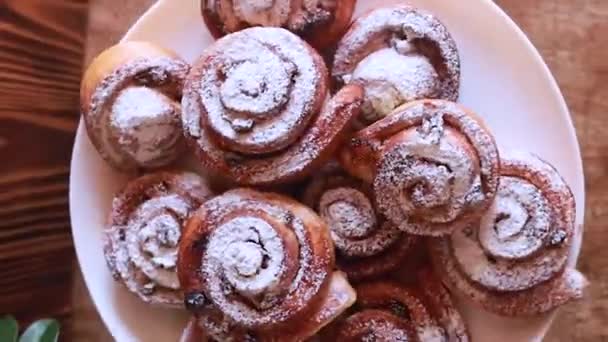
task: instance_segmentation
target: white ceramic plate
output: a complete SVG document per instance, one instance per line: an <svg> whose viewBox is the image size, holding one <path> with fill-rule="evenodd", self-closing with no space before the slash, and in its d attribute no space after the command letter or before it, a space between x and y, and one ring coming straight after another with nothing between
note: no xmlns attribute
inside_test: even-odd
<svg viewBox="0 0 608 342"><path fill-rule="evenodd" d="M510 147L533 151L554 164L571 186L577 201L577 223L583 223L584 205L584 183L581 158L572 122L563 98L552 76L538 53L518 27L491 0L448 1L444 0L409 0L410 4L433 11L447 26L458 44L462 66L461 92L460 101L481 115L494 133L501 148ZM113 194L125 184L126 179L103 162L91 144L81 121L76 137L71 166L70 193L71 222L77 255L87 285L95 304L112 335L119 341L177 341L188 315L182 311L150 308L113 280L105 264L102 252L102 232ZM141 17L125 36L124 40L146 40L173 49L188 61L193 61L212 40L201 19L198 0L160 0ZM502 318L482 311L461 298L459 303L475 341L528 341L541 340L551 321L549 316L522 320ZM359 0L355 16L366 10L399 0ZM580 248L580 232L575 242L570 262L574 264Z"/></svg>

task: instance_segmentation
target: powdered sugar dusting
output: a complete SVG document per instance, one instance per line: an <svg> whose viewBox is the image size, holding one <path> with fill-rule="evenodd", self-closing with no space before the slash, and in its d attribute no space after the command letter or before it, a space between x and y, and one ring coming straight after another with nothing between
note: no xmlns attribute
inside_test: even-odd
<svg viewBox="0 0 608 342"><path fill-rule="evenodd" d="M367 196L358 190L351 188L340 187L334 189L330 189L323 194L319 201L319 210L322 216L330 226L332 238L338 250L345 255L351 257L363 257L375 255L387 249L401 237L400 232L392 225L386 225L377 220L375 210Z"/></svg>
<svg viewBox="0 0 608 342"><path fill-rule="evenodd" d="M352 80L364 85L366 94L362 115L367 122L373 122L387 115L400 105L417 99L438 97L437 89L439 80L436 72L426 58L416 54L401 54L393 48L385 48L372 53L358 63L352 75Z"/></svg>
<svg viewBox="0 0 608 342"><path fill-rule="evenodd" d="M261 219L246 216L235 218L221 225L212 235L208 244L205 262L210 269L222 271L225 278L239 295L249 298L253 301L257 301L259 306L263 308L272 303L272 300L258 299L263 295L273 296L277 291L277 287L284 271L284 248L281 239L273 227Z"/></svg>
<svg viewBox="0 0 608 342"><path fill-rule="evenodd" d="M466 326L462 317L455 306L449 293L440 279L434 274L435 270L428 269L418 273L418 277L419 287L423 294L426 301L427 306L431 307L434 316L439 324L445 332L445 336L439 341L458 342L469 342L469 338Z"/></svg>
<svg viewBox="0 0 608 342"><path fill-rule="evenodd" d="M517 154L517 159L513 159L514 154L510 153L502 160L501 169L502 179L496 202L506 202L493 206L487 215L494 219L483 218L480 228L474 226L458 231L449 239L437 240L433 245L433 262L444 270L451 283L493 311L509 315L542 313L581 295L573 284L569 284L564 275L572 271L565 268L574 230L574 199L566 184L554 168L534 156ZM524 221L521 215L528 216ZM502 223L503 226L491 228ZM483 230L489 230L481 236Z"/></svg>
<svg viewBox="0 0 608 342"><path fill-rule="evenodd" d="M302 178L308 175L330 158L339 146L345 132L350 126L351 119L358 114L362 99L362 89L356 85L351 85L343 88L332 98L326 93L324 97L325 101L323 108L292 145L278 153L263 155L256 155L236 153L219 145L214 136L209 135L208 130L198 130L198 136L192 133L191 129L187 129L187 136L195 146L195 151L205 167L240 184L258 185L284 183ZM186 87L183 104L184 112L190 119L185 122L196 122L195 118L201 109L196 102L195 86L189 82ZM198 69L195 65L193 79L197 79L196 73Z"/></svg>
<svg viewBox="0 0 608 342"><path fill-rule="evenodd" d="M557 189L552 188L550 182L561 178L557 175L546 177L542 174L557 173L546 166L537 170L532 164L526 164L526 160L515 160L503 159L503 174L495 204L483 217L479 228L472 230L471 234L478 234L478 240L461 232L457 232L452 238L454 255L467 278L485 287L500 291L517 291L531 288L553 277L564 267L568 252L568 237L572 236L574 225L570 218L562 217L563 209L570 207L573 202L572 193L559 194L555 190L562 190L563 180L556 182ZM561 230L564 234L559 234L561 240L556 244L552 243L551 235ZM472 264L471 255L477 255L481 257L476 263ZM525 215L525 219L509 216L513 214Z"/></svg>
<svg viewBox="0 0 608 342"><path fill-rule="evenodd" d="M341 325L337 338L337 340L357 340L366 342L385 341L390 341L407 342L413 340L412 331L409 322L401 320L397 317L381 310L371 309L367 309L356 313L347 318Z"/></svg>
<svg viewBox="0 0 608 342"><path fill-rule="evenodd" d="M106 160L119 169L128 170L138 167L156 167L168 164L176 158L181 145L182 128L179 122L180 109L179 98L189 66L179 59L167 57L133 60L121 66L105 77L95 88L88 104L82 104L84 117L88 132L95 147ZM164 93L162 89L176 89L173 94Z"/></svg>
<svg viewBox="0 0 608 342"><path fill-rule="evenodd" d="M350 203L342 202L335 202L327 206L327 216L336 219L336 229L341 231L346 237L360 237L365 235L369 229L376 223L373 215L367 215L366 208L362 208L365 212L360 214L356 207Z"/></svg>
<svg viewBox="0 0 608 342"><path fill-rule="evenodd" d="M449 245L446 238L439 239L434 243L432 256L433 262L440 271L446 282L459 290L489 311L503 315L516 317L536 315L548 312L571 301L582 298L584 290L588 283L584 276L574 269L567 268L552 278L536 286L526 290L511 292L501 292L493 291L477 286L461 275L455 260L449 253Z"/></svg>
<svg viewBox="0 0 608 342"><path fill-rule="evenodd" d="M459 55L454 41L443 24L430 13L404 5L377 9L356 20L352 27L339 43L332 72L333 77L344 82L360 82L365 86L369 101L375 104L366 110L368 119L377 119L382 117L392 109L407 101L428 98L439 98L455 101L458 96L460 69ZM380 90L390 90L391 96L377 96ZM373 116L372 109L377 111ZM361 68L367 69L364 73Z"/></svg>
<svg viewBox="0 0 608 342"><path fill-rule="evenodd" d="M191 209L190 204L186 202L177 195L171 195L152 199L141 205L128 225L125 231L129 259L124 262L132 262L134 266L141 270L154 284L175 290L179 290L179 284L176 273L177 249L177 244L181 236L181 223L187 216Z"/></svg>
<svg viewBox="0 0 608 342"><path fill-rule="evenodd" d="M544 244L551 229L551 210L547 201L542 195L541 191L531 184L517 178L503 176L500 182L499 189L493 205L487 213L482 217L479 230L479 239L482 247L493 256L506 259L523 259L536 253Z"/></svg>
<svg viewBox="0 0 608 342"><path fill-rule="evenodd" d="M337 250L337 262L340 269L348 274L350 280L358 280L372 278L389 272L400 266L405 258L409 255L418 241L416 237L403 233L377 213L371 186L348 175L334 163L329 163L315 176L307 186L302 198L304 203L310 207L315 208L327 223L331 231L331 235Z"/></svg>
<svg viewBox="0 0 608 342"><path fill-rule="evenodd" d="M217 41L200 59L196 67L199 73L195 73L187 87L194 87L195 92L186 91L187 96L197 96L195 103L201 102L202 108L198 109L192 106L184 106L185 110L195 110L186 114L185 123L189 125L188 130L196 135L200 129L200 121L223 139L228 146L235 152L250 154L274 152L286 147L297 139L319 108L320 103L318 99L324 96L324 68L320 58L298 37L285 30L277 28L250 28L227 36Z"/></svg>
<svg viewBox="0 0 608 342"><path fill-rule="evenodd" d="M203 205L210 228L210 236L202 237L204 245L198 248L202 254L202 269L192 274L206 283L205 293L216 308L238 325L257 329L268 325L287 321L316 301L322 286L327 280L331 269L331 244L316 235L321 234L314 217L308 217L307 210L278 195L259 193L252 190L236 189L208 201ZM287 246L291 233L298 247L295 251ZM246 276L253 269L258 272L253 275ZM262 255L262 263L258 262L258 253ZM235 244L241 252L234 249Z"/></svg>
<svg viewBox="0 0 608 342"><path fill-rule="evenodd" d="M221 0L203 0L204 10L216 16L220 19L223 33L229 33L237 31L247 26L284 27L296 33L305 33L310 28L325 24L332 19L333 12L336 7L336 0L311 0L285 1L263 0L234 0L229 2Z"/></svg>
<svg viewBox="0 0 608 342"><path fill-rule="evenodd" d="M393 341L400 334L412 334L407 341L411 340L422 341L446 341L447 336L445 330L432 314L437 308L429 308L429 303L419 296L417 292L403 286L387 282L372 282L361 285L356 289L358 294L356 307L360 310L347 318L340 328L340 338L367 336L379 338L383 341Z"/></svg>
<svg viewBox="0 0 608 342"><path fill-rule="evenodd" d="M128 154L141 165L154 166L158 160L164 161L167 157L174 158L182 137L181 124L179 118L181 111L180 105L163 94L146 87L130 87L123 90L116 98L111 110L112 114L110 120L113 129L117 134L117 139L124 152Z"/></svg>
<svg viewBox="0 0 608 342"><path fill-rule="evenodd" d="M421 327L417 329L417 334L420 341L438 341L436 342L446 341L446 338L444 330L440 327L438 326L436 327Z"/></svg>
<svg viewBox="0 0 608 342"><path fill-rule="evenodd" d="M186 173L180 174L159 173L144 176L130 183L121 195L116 197L113 203L112 223L106 232L107 241L104 251L110 267L115 273L117 279L122 279L130 290L140 296L144 301L164 305L177 306L182 304L182 295L176 273L177 249L181 236L182 224L193 210L209 193L202 180L193 174ZM179 188L183 189L188 194L180 193ZM149 191L151 197L143 196Z"/></svg>
<svg viewBox="0 0 608 342"><path fill-rule="evenodd" d="M270 26L279 26L285 23L288 19L290 8L290 1L285 1L257 0L235 0L233 3L234 12L236 16L243 21L251 25Z"/></svg>
<svg viewBox="0 0 608 342"><path fill-rule="evenodd" d="M440 235L448 233L457 227L456 222L465 220L471 212L488 206L496 190L498 156L493 138L478 123L459 108L445 101L422 101L406 106L404 110L399 110L370 128L359 133L362 136L373 135L398 125L403 129L387 140L379 158L378 167L374 181L374 189L379 207L386 216L403 230L414 234L431 235Z"/></svg>
<svg viewBox="0 0 608 342"><path fill-rule="evenodd" d="M238 112L246 112L255 117L262 117L282 106L287 102L291 78L295 71L292 65L284 63L274 54L266 53L268 51L263 49L261 53L257 53L258 60L254 62L248 61L243 62L228 70L223 70L226 79L221 86L220 93L222 102L227 109Z"/></svg>
<svg viewBox="0 0 608 342"><path fill-rule="evenodd" d="M319 207L322 217L332 223L332 230L344 237L356 238L360 238L368 235L375 225L377 224L374 209L368 198L362 193L355 189L343 187L339 187L324 192L319 200Z"/></svg>

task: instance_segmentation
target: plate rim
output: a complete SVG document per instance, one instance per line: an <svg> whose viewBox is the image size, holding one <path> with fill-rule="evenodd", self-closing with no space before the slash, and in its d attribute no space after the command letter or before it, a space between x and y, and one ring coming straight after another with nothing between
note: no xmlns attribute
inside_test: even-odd
<svg viewBox="0 0 608 342"><path fill-rule="evenodd" d="M565 118L568 125L567 129L569 137L577 154L576 162L573 166L577 182L581 182L582 190L580 202L583 209L581 213L581 222L585 223L586 199L585 177L581 150L573 118L563 94L556 79L541 54L518 24L497 4L491 0L477 0L479 6L487 6L489 10L500 17L506 24L512 33L516 34L518 40L525 45L527 53L531 55L537 69L542 72L542 76L545 82L550 88L551 93L557 95L559 110L557 114ZM109 310L98 304L100 297L94 295L90 288L91 279L89 273L84 271L83 256L85 252L83 245L76 242L79 229L75 228L81 220L76 219L74 207L78 195L74 187L74 178L72 170L77 167L77 157L83 144L82 140L87 138L83 120L80 115L70 161L69 196L70 225L73 243L80 271L84 280L87 291L105 327L113 338L118 339L109 323ZM158 0L153 4L132 24L118 42L129 41L133 35L140 30L144 22L152 15L166 6L173 5L179 1L173 0ZM578 241L574 241L576 245L570 256L576 262L579 258L582 245L582 237L584 233L584 223L577 233ZM552 324L558 309L547 316L547 322L543 326L540 337L544 338Z"/></svg>

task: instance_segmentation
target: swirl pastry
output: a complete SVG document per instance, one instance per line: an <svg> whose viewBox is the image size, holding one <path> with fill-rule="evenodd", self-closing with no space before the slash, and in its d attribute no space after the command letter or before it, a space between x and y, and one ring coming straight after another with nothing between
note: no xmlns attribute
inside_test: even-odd
<svg viewBox="0 0 608 342"><path fill-rule="evenodd" d="M204 331L216 340L245 340L245 336L261 340L301 341L311 336L341 313L354 302L355 294L342 273L333 271L334 263L333 245L326 225L314 212L302 205L284 196L245 189L235 189L208 201L188 220L185 233L179 248L178 276L186 294L186 306L198 316L198 322L204 326Z"/></svg>
<svg viewBox="0 0 608 342"><path fill-rule="evenodd" d="M212 35L218 38L226 34L235 32L252 26L275 27L283 27L300 36L317 48L322 49L327 47L338 41L348 26L354 9L356 0L201 0L201 8L203 17Z"/></svg>
<svg viewBox="0 0 608 342"><path fill-rule="evenodd" d="M490 311L507 316L534 315L548 311L571 300L580 298L586 283L585 278L575 270L565 267L575 231L575 202L569 187L553 167L534 156L521 153L513 153L508 157L502 159L500 184L494 203L478 223L456 230L452 236L434 240L431 245L433 262L449 284L467 295Z"/></svg>
<svg viewBox="0 0 608 342"><path fill-rule="evenodd" d="M340 83L360 83L365 89L365 99L360 119L362 125L367 125L384 117L401 104L415 100L433 98L455 101L458 97L460 77L460 67L459 56L456 45L445 26L434 16L424 11L404 5L376 9L357 19L340 42L336 51L332 75Z"/></svg>
<svg viewBox="0 0 608 342"><path fill-rule="evenodd" d="M140 177L130 182L121 193L113 199L109 225L105 232L104 254L108 265L115 279L124 282L128 289L139 296L145 302L166 306L179 307L183 304L183 296L177 276L176 268L177 256L177 246L182 234L182 224L193 210L212 195L206 184L199 176L189 173L158 172Z"/></svg>
<svg viewBox="0 0 608 342"><path fill-rule="evenodd" d="M144 168L155 168L169 164L178 156L183 146L183 134L180 120L181 110L180 101L184 82L190 66L172 52L146 42L125 42L112 47L100 54L91 64L83 77L80 96L82 113L90 139L102 157L110 164L119 170L128 171Z"/></svg>
<svg viewBox="0 0 608 342"><path fill-rule="evenodd" d="M300 38L281 28L250 28L224 37L211 46L193 67L185 86L183 101L183 118L186 135L194 146L195 151L207 168L237 183L252 185L267 185L287 182L304 176L328 159L343 139L344 131L350 128L350 119L358 113L362 97L362 89L356 85L343 88L332 98L328 99L327 72L322 58Z"/></svg>
<svg viewBox="0 0 608 342"><path fill-rule="evenodd" d="M305 190L303 197L304 203L318 212L328 225L337 251L337 262L339 269L347 273L350 280L356 280L367 279L384 274L395 269L401 265L406 257L412 253L415 246L418 242L418 238L403 232L387 221L378 213L375 203L372 188L361 181L348 176L335 165L330 165L313 179Z"/></svg>
<svg viewBox="0 0 608 342"><path fill-rule="evenodd" d="M491 203L498 185L499 161L497 148L494 139L476 115L458 104L442 100L420 100L403 105L385 118L356 133L341 155L343 166L352 174L373 185L377 204L381 212L402 230L412 234L437 236L447 234L479 217Z"/></svg>
<svg viewBox="0 0 608 342"><path fill-rule="evenodd" d="M348 314L323 331L323 341L408 341L469 342L469 337L461 316L455 308L448 293L439 280L425 272L420 280L420 288L410 288L390 282L374 282L362 284L356 287L357 301Z"/></svg>

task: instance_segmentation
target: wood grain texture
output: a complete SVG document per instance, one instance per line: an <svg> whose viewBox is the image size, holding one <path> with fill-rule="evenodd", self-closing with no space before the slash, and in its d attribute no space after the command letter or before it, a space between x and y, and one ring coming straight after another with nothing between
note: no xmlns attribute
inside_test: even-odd
<svg viewBox="0 0 608 342"><path fill-rule="evenodd" d="M69 317L71 308L70 289L74 256L69 226L68 197L68 181L70 153L78 117L78 96L83 57L88 3L84 0L1 0L0 5L0 161L0 224L0 314L13 312L24 325L30 320L46 316L53 316L62 320L64 332L69 332ZM63 334L63 339L69 339L69 335Z"/></svg>
<svg viewBox="0 0 608 342"><path fill-rule="evenodd" d="M583 153L587 187L587 202L585 236L579 266L593 283L585 300L562 309L545 341L554 342L580 341L585 342L608 341L608 296L608 249L603 246L608 234L604 227L608 219L608 123L604 114L608 112L608 52L606 34L608 30L608 0L538 0L532 1L510 0L495 0L520 26L540 51L554 74L566 98L572 113ZM154 0L91 0L91 9L87 56L88 60L118 39L132 23ZM76 319L75 326L82 327L79 331L80 340L105 341L110 338L95 339L104 329L100 323L92 323L96 313L86 293L76 294L77 312L82 312L83 319Z"/></svg>

